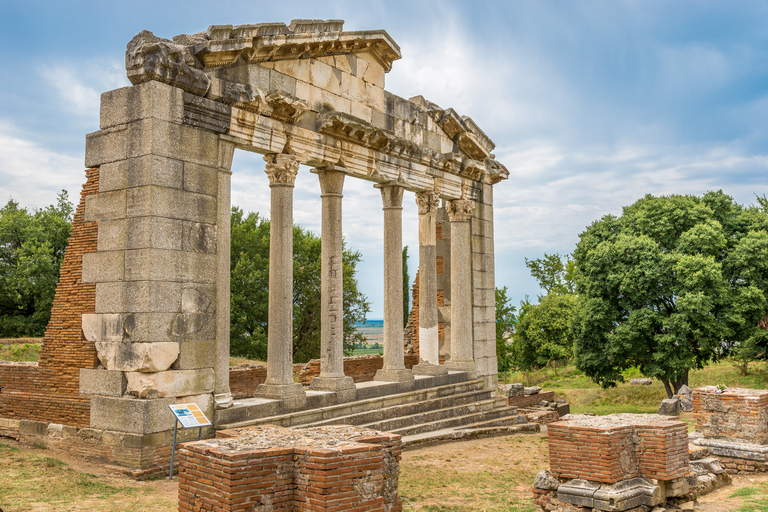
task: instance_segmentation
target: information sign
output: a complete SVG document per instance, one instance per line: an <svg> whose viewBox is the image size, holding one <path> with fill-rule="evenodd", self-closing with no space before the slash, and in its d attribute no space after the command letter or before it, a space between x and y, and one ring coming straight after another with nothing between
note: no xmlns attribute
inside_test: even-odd
<svg viewBox="0 0 768 512"><path fill-rule="evenodd" d="M183 404L169 405L169 407L177 419L181 424L183 428L210 426L212 424L200 409L198 405L194 403L189 404Z"/></svg>

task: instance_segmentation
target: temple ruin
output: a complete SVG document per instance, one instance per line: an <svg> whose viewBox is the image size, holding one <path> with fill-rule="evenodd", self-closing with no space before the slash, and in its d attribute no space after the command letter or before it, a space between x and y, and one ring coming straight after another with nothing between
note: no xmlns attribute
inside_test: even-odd
<svg viewBox="0 0 768 512"><path fill-rule="evenodd" d="M260 404L277 412L345 402L369 395L344 374L342 329L341 214L345 178L365 179L380 190L384 215L384 362L374 379L399 392L422 388L428 375L435 384L448 383L459 372L491 389L496 383L493 211L493 187L510 174L493 156L494 143L470 118L418 96L406 100L384 90L386 74L402 53L386 31L343 31L343 20L295 20L289 24L213 25L205 32L162 39L144 30L127 43L126 70L132 86L106 92L101 97L100 130L86 136L85 166L89 169L40 364L28 368L0 364L0 433L17 429L24 435L44 435L129 467L146 468L167 461L173 420L167 405L194 401L220 424L225 413L236 418L229 382L230 178L234 150L239 149L263 154L271 193L271 226L267 379L255 392ZM293 188L296 179L316 179L303 171L308 167L318 178L322 192L322 327L320 372L307 389L292 379L292 258ZM402 202L405 191L415 193L418 212L419 243L419 363L409 370L403 363ZM447 246L445 274L437 275L444 261L435 254L439 242ZM438 323L445 335L441 350Z"/></svg>

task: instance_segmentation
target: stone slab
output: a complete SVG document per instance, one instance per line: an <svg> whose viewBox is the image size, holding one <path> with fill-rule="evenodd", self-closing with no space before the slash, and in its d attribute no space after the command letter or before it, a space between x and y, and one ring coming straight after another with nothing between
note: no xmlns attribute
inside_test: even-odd
<svg viewBox="0 0 768 512"><path fill-rule="evenodd" d="M165 398L149 400L109 397L91 396L90 423L91 428L120 432L140 434L146 434L157 433L173 429L174 417L168 406L177 402L176 398Z"/></svg>
<svg viewBox="0 0 768 512"><path fill-rule="evenodd" d="M763 445L713 439L699 438L692 441L695 445L708 448L711 454L720 456L736 458L759 461L768 461L768 445Z"/></svg>
<svg viewBox="0 0 768 512"><path fill-rule="evenodd" d="M125 394L127 382L124 372L115 370L91 369L80 369L79 386L79 395L90 395L113 396L119 397Z"/></svg>
<svg viewBox="0 0 768 512"><path fill-rule="evenodd" d="M176 397L212 393L214 385L214 373L212 368L192 370L172 370L153 373L139 372L126 372L125 376L127 380L126 394L142 398L155 398Z"/></svg>
<svg viewBox="0 0 768 512"><path fill-rule="evenodd" d="M145 372L152 373L168 370L178 357L179 353L179 344L174 342L140 343L100 342L95 342L98 358L107 370L116 370L132 372Z"/></svg>

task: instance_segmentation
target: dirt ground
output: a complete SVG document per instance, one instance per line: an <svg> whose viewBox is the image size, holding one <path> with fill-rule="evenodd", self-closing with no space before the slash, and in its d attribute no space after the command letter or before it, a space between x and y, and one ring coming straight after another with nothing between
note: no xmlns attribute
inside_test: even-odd
<svg viewBox="0 0 768 512"><path fill-rule="evenodd" d="M418 510L430 507L440 510L517 510L483 501L482 493L467 489L473 485L480 489L487 488L489 497L498 496L498 484L509 497L509 504L530 503L530 488L534 475L549 464L545 435L537 434L498 437L439 445L404 452L401 467L401 493L410 499L404 502L404 510ZM116 467L96 464L70 454L25 446L6 438L1 438L2 443L40 456L57 458L77 472L96 476L101 482L124 490L108 497L83 499L52 509L50 503L31 504L17 509L7 503L2 504L5 512L16 510L46 511L51 510L77 511L176 510L178 486L176 479L169 481L167 477L150 481L138 482L127 477ZM747 503L744 498L730 496L738 489L768 484L768 474L734 475L733 485L701 497L695 507L696 512L734 512ZM455 480L457 489L452 489L450 483L446 483L446 475L451 475ZM444 484L436 486L429 478L440 478ZM481 475L492 475L485 481ZM766 510L761 507L754 510Z"/></svg>

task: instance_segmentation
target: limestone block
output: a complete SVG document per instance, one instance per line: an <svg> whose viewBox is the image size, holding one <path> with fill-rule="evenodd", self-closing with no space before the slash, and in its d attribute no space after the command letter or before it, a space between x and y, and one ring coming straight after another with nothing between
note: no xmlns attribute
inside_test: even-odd
<svg viewBox="0 0 768 512"><path fill-rule="evenodd" d="M163 187L153 186L146 186L129 189L126 193L126 213L128 217L155 216L213 224L216 220L216 198L212 196Z"/></svg>
<svg viewBox="0 0 768 512"><path fill-rule="evenodd" d="M216 196L218 191L218 172L216 168L203 166L189 162L184 162L183 185L185 190L209 195Z"/></svg>
<svg viewBox="0 0 768 512"><path fill-rule="evenodd" d="M365 53L361 53L357 55L359 64L363 60L367 65L361 74L358 68L358 76L359 76L368 83L383 89L385 85L385 72L383 68L372 55Z"/></svg>
<svg viewBox="0 0 768 512"><path fill-rule="evenodd" d="M395 118L379 110L372 108L371 123L375 126L382 129L393 131L395 124ZM370 107L370 101L365 103Z"/></svg>
<svg viewBox="0 0 768 512"><path fill-rule="evenodd" d="M204 131L185 126L181 126L181 134L180 145L177 158L204 166L211 167L217 167L219 160L218 136L214 134Z"/></svg>
<svg viewBox="0 0 768 512"><path fill-rule="evenodd" d="M356 70L356 66L357 57L351 54L349 55L336 55L332 57L334 61L333 67L335 67L346 73L353 74ZM355 69L353 70L354 65Z"/></svg>
<svg viewBox="0 0 768 512"><path fill-rule="evenodd" d="M600 488L600 484L595 483L580 479L575 479L558 486L557 499L562 502L585 507L592 507L594 493Z"/></svg>
<svg viewBox="0 0 768 512"><path fill-rule="evenodd" d="M121 281L124 279L124 251L102 251L98 252L88 253L83 254L82 263L82 283L108 282Z"/></svg>
<svg viewBox="0 0 768 512"><path fill-rule="evenodd" d="M161 249L182 250L182 221L177 219L171 219L160 217L137 217L126 219L117 219L99 222L97 245L99 251L126 249L156 248Z"/></svg>
<svg viewBox="0 0 768 512"><path fill-rule="evenodd" d="M336 95L342 95L341 70L335 68L318 59L311 59L309 71L309 83L321 89Z"/></svg>
<svg viewBox="0 0 768 512"><path fill-rule="evenodd" d="M653 381L651 378L635 378L630 380L630 385L651 385Z"/></svg>
<svg viewBox="0 0 768 512"><path fill-rule="evenodd" d="M98 167L104 164L125 159L128 154L128 142L129 134L127 128L113 128L113 129L94 132L86 135L85 164L86 168Z"/></svg>
<svg viewBox="0 0 768 512"><path fill-rule="evenodd" d="M524 395L524 387L522 383L513 383L505 386L504 388L506 396L511 397L519 396Z"/></svg>
<svg viewBox="0 0 768 512"><path fill-rule="evenodd" d="M177 123L181 123L183 118L183 90L158 81L150 81L131 87L126 87L106 92L101 94L100 127L103 129L141 119L150 118L155 118Z"/></svg>
<svg viewBox="0 0 768 512"><path fill-rule="evenodd" d="M306 83L310 82L310 59L299 59L295 60L284 60L273 62L273 69L278 72Z"/></svg>
<svg viewBox="0 0 768 512"><path fill-rule="evenodd" d="M269 91L281 91L293 96L295 95L296 83L296 79L292 77L275 70L270 71Z"/></svg>
<svg viewBox="0 0 768 512"><path fill-rule="evenodd" d="M365 102L367 99L367 94L366 83L360 78L345 72L340 72L341 80L341 85L344 95L355 102Z"/></svg>
<svg viewBox="0 0 768 512"><path fill-rule="evenodd" d="M172 251L161 249L138 249L125 251L125 262L126 266L125 281L151 281L160 280L181 282L183 278L184 261L186 254L181 251Z"/></svg>
<svg viewBox="0 0 768 512"><path fill-rule="evenodd" d="M96 313L103 313L166 312L179 312L181 305L181 296L182 284L175 282L151 281L126 281L113 283L96 283Z"/></svg>
<svg viewBox="0 0 768 512"><path fill-rule="evenodd" d="M441 135L441 144L440 153L450 153L457 149L453 141L445 135Z"/></svg>
<svg viewBox="0 0 768 512"><path fill-rule="evenodd" d="M115 191L86 196L84 216L84 220L88 222L108 220L124 218L126 214L126 203L127 199L125 191Z"/></svg>
<svg viewBox="0 0 768 512"><path fill-rule="evenodd" d="M211 393L214 386L214 374L212 368L191 370L173 370L154 373L136 372L126 372L127 384L126 393L139 398L156 398L173 397Z"/></svg>
<svg viewBox="0 0 768 512"><path fill-rule="evenodd" d="M185 252L184 255L182 273L182 280L186 282L209 283L215 283L216 277L215 271L216 267L216 254L204 254L193 252Z"/></svg>
<svg viewBox="0 0 768 512"><path fill-rule="evenodd" d="M128 398L123 398L91 396L90 423L91 428L120 432L140 434L147 434L172 430L174 422L174 417L168 406L177 402L174 398L166 398L147 400Z"/></svg>
<svg viewBox="0 0 768 512"><path fill-rule="evenodd" d="M95 346L99 360L107 370L118 370L128 372L161 372L169 369L179 356L179 343L171 342L139 343L104 342L96 342Z"/></svg>
<svg viewBox="0 0 768 512"><path fill-rule="evenodd" d="M658 413L660 415L676 416L680 414L681 407L680 406L680 401L676 398L671 399L663 399L659 408Z"/></svg>
<svg viewBox="0 0 768 512"><path fill-rule="evenodd" d="M537 386L533 386L531 387L525 387L524 390L524 395L535 395L539 393L542 389L541 387Z"/></svg>
<svg viewBox="0 0 768 512"><path fill-rule="evenodd" d="M153 155L146 155L103 165L100 169L99 178L99 191L102 192L148 185L155 185L173 188L182 188L183 183L183 165L181 161Z"/></svg>
<svg viewBox="0 0 768 512"><path fill-rule="evenodd" d="M309 83L301 81L296 82L296 92L295 96L299 99L307 102L312 104L311 91L314 88ZM301 121L304 121L308 114L302 117ZM314 129L314 124L313 126L308 129Z"/></svg>
<svg viewBox="0 0 768 512"><path fill-rule="evenodd" d="M121 396L125 394L127 382L124 372L114 370L92 369L81 369L79 380L79 395Z"/></svg>
<svg viewBox="0 0 768 512"><path fill-rule="evenodd" d="M313 109L320 110L333 110L344 113L351 114L351 100L329 92L325 90L314 88L316 89L312 89L311 94ZM318 101L316 91L319 91L319 99Z"/></svg>
<svg viewBox="0 0 768 512"><path fill-rule="evenodd" d="M116 342L123 341L126 337L130 337L132 333L134 325L134 316L126 314L82 314L81 321L82 330L85 337L88 341L97 342Z"/></svg>
<svg viewBox="0 0 768 512"><path fill-rule="evenodd" d="M210 254L216 254L217 229L215 225L209 224L190 222L183 222L183 250L197 253Z"/></svg>
<svg viewBox="0 0 768 512"><path fill-rule="evenodd" d="M372 122L373 110L369 107L362 103L355 101L351 101L351 115L370 123Z"/></svg>
<svg viewBox="0 0 768 512"><path fill-rule="evenodd" d="M179 343L179 356L176 362L173 366L173 369L184 370L196 369L210 367L215 358L216 348L216 344L215 340L209 339L193 340L185 339Z"/></svg>

